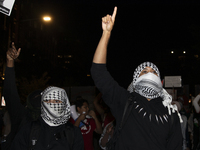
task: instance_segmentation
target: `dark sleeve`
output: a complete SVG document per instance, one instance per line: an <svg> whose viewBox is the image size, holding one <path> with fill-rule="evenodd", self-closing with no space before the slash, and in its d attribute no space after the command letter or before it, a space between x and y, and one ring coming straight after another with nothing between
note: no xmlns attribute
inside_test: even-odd
<svg viewBox="0 0 200 150"><path fill-rule="evenodd" d="M12 126L16 126L21 119L19 119L23 116L25 109L25 107L21 104L16 84L15 75L14 67L6 67L5 74L4 87L3 92L6 104L6 108L8 109L8 113L9 113L12 125Z"/></svg>
<svg viewBox="0 0 200 150"><path fill-rule="evenodd" d="M117 105L125 106L125 103L128 98L130 94L127 90L120 86L119 85L112 77L109 72L108 72L105 64L97 64L93 63L91 69L91 74L94 81L95 85L99 90L102 94L102 97L106 104L113 109L115 109L112 107L115 107Z"/></svg>
<svg viewBox="0 0 200 150"><path fill-rule="evenodd" d="M170 133L168 142L167 146L167 150L182 150L183 139L182 134L180 122L179 118L177 113L172 113L173 117L173 123L171 128L170 126Z"/></svg>
<svg viewBox="0 0 200 150"><path fill-rule="evenodd" d="M31 127L31 123L28 123L24 125L19 131L15 137L11 145L11 150L27 150L29 147L30 131Z"/></svg>
<svg viewBox="0 0 200 150"><path fill-rule="evenodd" d="M73 143L73 150L84 150L84 144L83 137L81 131L78 127L74 126L75 138L74 136L75 139Z"/></svg>

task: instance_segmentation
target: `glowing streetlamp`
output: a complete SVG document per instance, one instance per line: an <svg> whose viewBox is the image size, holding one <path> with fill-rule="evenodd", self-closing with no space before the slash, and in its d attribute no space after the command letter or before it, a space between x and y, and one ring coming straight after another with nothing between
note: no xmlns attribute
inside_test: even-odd
<svg viewBox="0 0 200 150"><path fill-rule="evenodd" d="M51 17L47 16L45 16L44 15L43 20L49 22L47 21L51 21Z"/></svg>
<svg viewBox="0 0 200 150"><path fill-rule="evenodd" d="M26 30L28 31L29 29L27 28L40 28L42 31L42 25L45 24L49 24L52 20L52 18L48 15L46 15L44 14L36 18L32 18L24 19L16 20L12 23L14 24L18 27L16 29L15 27L15 32L20 33L20 31L21 29ZM10 47L11 39L11 33L12 35L11 26L11 22L9 22L10 26L9 24L8 41L8 48ZM21 36L17 36L16 41L13 42L17 43L19 40L18 38Z"/></svg>

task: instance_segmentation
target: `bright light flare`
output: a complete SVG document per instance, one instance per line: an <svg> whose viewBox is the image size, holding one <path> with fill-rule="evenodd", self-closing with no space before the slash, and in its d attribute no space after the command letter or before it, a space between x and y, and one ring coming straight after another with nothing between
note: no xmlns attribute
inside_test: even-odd
<svg viewBox="0 0 200 150"><path fill-rule="evenodd" d="M46 16L42 18L44 19L42 20L47 21L51 21L51 17L47 16Z"/></svg>

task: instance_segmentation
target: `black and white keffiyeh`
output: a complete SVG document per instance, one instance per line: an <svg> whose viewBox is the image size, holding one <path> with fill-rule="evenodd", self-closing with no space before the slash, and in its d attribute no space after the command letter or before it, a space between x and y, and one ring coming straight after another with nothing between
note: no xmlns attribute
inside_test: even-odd
<svg viewBox="0 0 200 150"><path fill-rule="evenodd" d="M136 82L133 83L133 87L134 87L136 93L138 93L143 96L149 99L153 99L159 97L161 93L162 88L162 84L160 78L154 74L149 72L149 73L143 75L139 77L136 81Z"/></svg>
<svg viewBox="0 0 200 150"><path fill-rule="evenodd" d="M168 108L168 112L170 116L171 114L171 109L174 114L176 110L178 114L180 119L180 122L182 122L182 119L178 111L178 109L176 105L172 105L171 102L172 102L172 98L162 86L161 80L160 77L160 73L157 67L153 63L149 62L145 62L141 64L135 69L133 77L133 80L129 86L127 90L131 93L131 92L135 92L149 99L153 99L159 97L160 97L164 100L162 102L164 106ZM145 67L151 67L155 72L156 70L157 75L154 74L150 72L139 77L140 74Z"/></svg>
<svg viewBox="0 0 200 150"><path fill-rule="evenodd" d="M57 87L51 86L47 88L42 92L41 109L41 116L44 121L50 126L58 126L64 124L69 120L70 116L70 104L66 93L64 89ZM48 100L58 100L63 102L61 103L47 103Z"/></svg>
<svg viewBox="0 0 200 150"><path fill-rule="evenodd" d="M137 79L138 79L140 74L144 68L149 67L150 67L154 70L155 70L158 76L159 77L160 77L160 73L157 67L157 66L150 62L145 62L141 64L135 69L133 76L133 80L129 86L128 89L128 91L133 92L134 90L134 88L133 83L134 85Z"/></svg>

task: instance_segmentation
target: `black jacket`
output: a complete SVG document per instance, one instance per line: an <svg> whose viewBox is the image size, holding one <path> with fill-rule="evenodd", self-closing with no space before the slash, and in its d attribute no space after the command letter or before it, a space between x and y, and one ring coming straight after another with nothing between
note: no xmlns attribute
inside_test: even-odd
<svg viewBox="0 0 200 150"><path fill-rule="evenodd" d="M126 102L131 95L136 97L133 108L127 121L122 129L121 133L116 145L116 150L132 150L130 149L139 150L182 150L182 136L180 122L177 113L172 113L174 121L172 126L170 126L171 120L171 115L168 114L168 109L164 107L162 103L162 99L159 97L150 101L149 101L144 97L136 93L129 93L127 90L120 86L118 84L111 76L108 71L105 64L97 64L93 63L91 70L92 77L94 81L96 86L100 91L103 95L103 99L107 105L111 108L112 113L116 119L117 127L118 127L121 120Z"/></svg>
<svg viewBox="0 0 200 150"><path fill-rule="evenodd" d="M21 104L17 89L15 77L15 74L14 67L11 68L7 67L6 66L5 75L4 85L3 92L6 104L6 107L8 111L10 117L11 123L11 131L7 137L6 138L6 142L1 144L2 148L2 150L9 150L10 148L10 146L22 123L22 120L29 120L27 109Z"/></svg>
<svg viewBox="0 0 200 150"><path fill-rule="evenodd" d="M40 118L41 129L39 130L41 130L38 140L37 138L36 147L33 149L36 150L46 150L44 149L53 150L70 150L70 146L68 142L67 137L60 134L61 136L54 136L59 134L58 133L63 133L65 130L65 125L66 124L55 127L52 127L48 125L44 122L42 118ZM30 134L32 125L33 124L29 122L23 126L16 136L11 146L11 150L28 150L30 146L29 141L30 143ZM74 137L73 146L73 150L82 150L84 149L84 145L83 138L81 132L79 128L73 125Z"/></svg>

